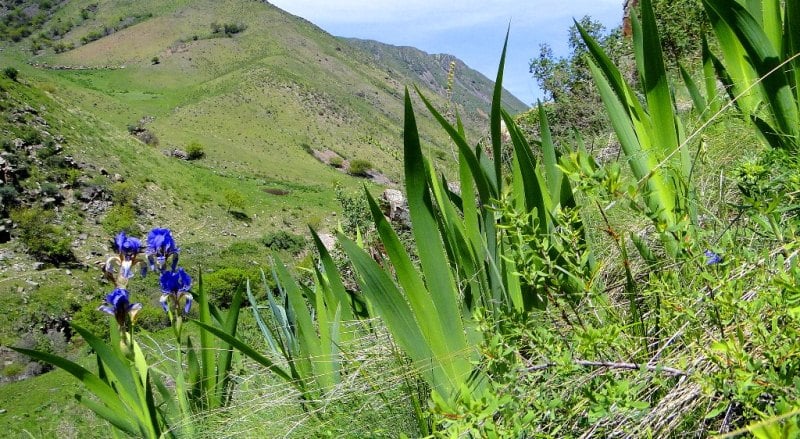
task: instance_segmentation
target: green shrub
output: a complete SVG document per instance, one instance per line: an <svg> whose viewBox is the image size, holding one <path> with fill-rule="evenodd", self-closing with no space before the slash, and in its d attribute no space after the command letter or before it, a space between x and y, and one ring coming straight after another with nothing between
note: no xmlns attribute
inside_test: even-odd
<svg viewBox="0 0 800 439"><path fill-rule="evenodd" d="M14 81L17 81L19 72L18 71L18 70L12 67L6 67L3 71L4 76Z"/></svg>
<svg viewBox="0 0 800 439"><path fill-rule="evenodd" d="M343 164L343 160L340 156L335 156L330 159L329 164L337 168L341 168Z"/></svg>
<svg viewBox="0 0 800 439"><path fill-rule="evenodd" d="M203 146L197 141L193 141L187 145L188 160L195 160L203 158L205 154Z"/></svg>
<svg viewBox="0 0 800 439"><path fill-rule="evenodd" d="M232 267L227 267L203 276L203 289L205 293L209 295L211 302L222 308L226 308L230 306L234 294L239 288L244 289L248 278L254 283L260 276L260 274L249 272L240 268Z"/></svg>
<svg viewBox="0 0 800 439"><path fill-rule="evenodd" d="M28 253L40 260L56 263L68 262L74 259L71 248L71 240L64 228L56 224L56 217L53 211L36 208L28 208L11 211L11 219L16 225L15 231L22 244L27 248Z"/></svg>
<svg viewBox="0 0 800 439"><path fill-rule="evenodd" d="M110 235L113 235L122 231L133 235L139 231L136 225L136 217L134 209L129 205L114 205L107 213L101 224L102 224L103 230Z"/></svg>
<svg viewBox="0 0 800 439"><path fill-rule="evenodd" d="M145 306L137 313L136 320L136 325L141 328L151 332L155 332L168 327L169 325L169 320L167 315L160 306Z"/></svg>
<svg viewBox="0 0 800 439"><path fill-rule="evenodd" d="M261 241L265 246L274 251L286 251L293 254L297 253L305 247L306 242L303 236L281 230L276 232L270 233L264 236Z"/></svg>
<svg viewBox="0 0 800 439"><path fill-rule="evenodd" d="M116 205L124 205L133 206L136 197L137 189L132 182L119 182L111 184L112 202Z"/></svg>
<svg viewBox="0 0 800 439"><path fill-rule="evenodd" d="M349 174L356 176L367 176L367 172L372 168L371 162L361 159L355 159L350 162L349 169Z"/></svg>
<svg viewBox="0 0 800 439"><path fill-rule="evenodd" d="M60 194L60 190L58 185L54 183L50 182L45 182L41 184L41 194L46 197L54 197Z"/></svg>
<svg viewBox="0 0 800 439"><path fill-rule="evenodd" d="M71 322L79 326L104 339L109 339L110 333L109 320L108 315L96 309L96 307L90 306L84 306L73 315Z"/></svg>
<svg viewBox="0 0 800 439"><path fill-rule="evenodd" d="M243 195L237 191L233 190L227 190L223 194L228 212L235 210L240 211L244 210L246 201Z"/></svg>
<svg viewBox="0 0 800 439"><path fill-rule="evenodd" d="M3 376L8 377L13 377L18 375L23 372L24 366L18 363L11 363L3 368L2 372Z"/></svg>
<svg viewBox="0 0 800 439"><path fill-rule="evenodd" d="M0 186L0 210L4 211L10 206L17 204L18 200L19 193L15 187L11 185L4 184Z"/></svg>

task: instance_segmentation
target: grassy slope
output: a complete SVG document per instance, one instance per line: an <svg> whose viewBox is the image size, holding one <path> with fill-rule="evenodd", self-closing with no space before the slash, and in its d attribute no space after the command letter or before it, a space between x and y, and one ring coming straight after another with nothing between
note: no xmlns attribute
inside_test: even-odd
<svg viewBox="0 0 800 439"><path fill-rule="evenodd" d="M371 40L351 39L344 40L370 54L372 59L390 67L406 76L419 78L418 82L442 94L446 93L450 63L455 61L455 75L453 79L452 100L466 110L465 118L473 123L486 124L486 110L491 105L493 81L468 66L458 58L447 54L428 54L413 47L399 47ZM504 89L503 98L503 105L510 114L518 114L527 110L528 106Z"/></svg>
<svg viewBox="0 0 800 439"><path fill-rule="evenodd" d="M4 62L19 68L21 84L9 84L9 93L33 108L41 108L54 134L64 135L65 154L120 175L140 188L137 205L140 211L138 222L143 230L156 226L173 227L184 251L183 263L192 268L242 239L255 239L274 229L303 230L309 221L332 229L338 220L330 214L339 208L333 197L333 181L339 181L352 191L360 190L363 180L352 178L314 160L302 148L303 143L318 149L331 148L347 158L364 158L396 180L400 179L402 103L402 88L413 80L400 74L386 75L386 68L364 62L363 53L302 20L287 15L269 5L248 1L144 1L100 1L98 12L68 33L66 41L77 41L88 32L118 22L119 18L151 12L151 19L61 55L47 53L30 59L23 46L4 47ZM32 262L14 242L1 247L15 255L16 270L7 259L0 267L0 299L7 317L1 331L7 336L30 309L22 306L46 294L41 303L65 302L97 306L105 292L93 269L65 274L64 270L31 271ZM67 209L65 223L73 236L86 231L89 239L75 251L79 261L91 265L105 250L108 237L98 224L103 219ZM48 375L4 388L2 406L29 407L18 402L27 389L43 395L51 380L64 380L57 375ZM83 412L69 405L62 411L40 404L23 412L38 412L33 423L41 425L41 436L56 430L63 417ZM146 146L129 135L125 128L145 115L155 118L148 126L162 140L159 147ZM203 145L208 157L198 162L187 162L165 157L161 149L181 148L194 139ZM244 22L249 28L235 37L206 39L212 22ZM444 135L424 112L420 112L420 130L425 143L433 148L445 144ZM227 212L225 192L235 191L244 195L249 222L238 221ZM71 1L55 14L54 20L78 21L80 9L95 1ZM70 70L48 70L25 65L27 61L57 65L125 68ZM23 425L10 412L0 416L0 425ZM276 188L288 190L288 196L274 196L263 190ZM444 99L428 91L443 108ZM74 387L64 387L62 395L73 393ZM161 62L155 66L150 61L155 55Z"/></svg>

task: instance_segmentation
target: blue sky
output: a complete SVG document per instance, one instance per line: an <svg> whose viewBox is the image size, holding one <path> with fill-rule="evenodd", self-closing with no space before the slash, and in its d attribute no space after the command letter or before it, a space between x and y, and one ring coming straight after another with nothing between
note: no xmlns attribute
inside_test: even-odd
<svg viewBox="0 0 800 439"><path fill-rule="evenodd" d="M388 44L413 46L430 53L448 53L456 56L491 79L495 78L504 36L509 22L511 27L504 82L504 86L525 103L532 105L541 94L528 69L529 60L538 55L540 43L549 43L557 55L568 54L567 31L573 20L588 14L609 28L621 23L623 0L461 0L457 1L427 0L269 0L273 4L293 14L305 18L333 35L377 40Z"/></svg>

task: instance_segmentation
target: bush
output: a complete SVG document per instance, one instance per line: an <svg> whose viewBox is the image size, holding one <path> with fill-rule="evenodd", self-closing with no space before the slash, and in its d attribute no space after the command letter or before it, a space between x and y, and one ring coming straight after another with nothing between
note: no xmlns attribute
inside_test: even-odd
<svg viewBox="0 0 800 439"><path fill-rule="evenodd" d="M157 136L153 133L146 129L144 129L135 136L144 143L151 146L156 146L159 144L159 140Z"/></svg>
<svg viewBox="0 0 800 439"><path fill-rule="evenodd" d="M136 320L136 325L139 327L151 332L155 332L168 327L169 325L169 320L167 315L160 306L145 306L137 313Z"/></svg>
<svg viewBox="0 0 800 439"><path fill-rule="evenodd" d="M14 81L17 81L19 72L18 71L18 70L12 67L6 67L3 71L4 76Z"/></svg>
<svg viewBox="0 0 800 439"><path fill-rule="evenodd" d="M16 205L18 201L19 192L17 190L14 186L4 184L0 186L0 211L5 211L9 206Z"/></svg>
<svg viewBox="0 0 800 439"><path fill-rule="evenodd" d="M240 211L244 210L246 201L243 195L237 191L233 190L229 190L224 192L224 197L228 212L235 210Z"/></svg>
<svg viewBox="0 0 800 439"><path fill-rule="evenodd" d="M118 182L111 185L111 191L112 193L111 198L113 203L117 205L126 205L133 206L136 197L137 191L136 187L130 182Z"/></svg>
<svg viewBox="0 0 800 439"><path fill-rule="evenodd" d="M74 260L71 248L71 240L66 231L60 226L56 224L55 212L38 208L29 208L11 211L11 219L16 225L16 233L21 242L27 249L29 254L40 260L57 264Z"/></svg>
<svg viewBox="0 0 800 439"><path fill-rule="evenodd" d="M109 339L110 334L109 325L109 316L102 312L91 306L85 306L73 315L71 322L89 331L95 335L104 339Z"/></svg>
<svg viewBox="0 0 800 439"><path fill-rule="evenodd" d="M195 160L203 158L205 154L203 146L197 141L193 141L186 146L188 156L188 160Z"/></svg>
<svg viewBox="0 0 800 439"><path fill-rule="evenodd" d="M213 272L203 276L203 290L211 302L216 304L221 307L226 308L230 306L234 293L239 289L245 289L247 280L251 278L251 284L260 278L260 274L249 272L240 268L228 267Z"/></svg>
<svg viewBox="0 0 800 439"><path fill-rule="evenodd" d="M134 210L130 205L114 205L107 213L101 224L102 224L103 230L110 235L113 235L122 231L123 231L129 234L135 234L139 232L135 221L136 217Z"/></svg>
<svg viewBox="0 0 800 439"><path fill-rule="evenodd" d="M286 251L293 254L297 253L305 247L306 244L305 237L291 233L281 230L281 231L270 233L264 236L261 241L268 248L275 251Z"/></svg>
<svg viewBox="0 0 800 439"><path fill-rule="evenodd" d="M356 176L367 176L368 171L372 168L372 164L369 161L360 159L355 159L350 162L349 169L349 174Z"/></svg>
<svg viewBox="0 0 800 439"><path fill-rule="evenodd" d="M329 164L337 168L341 168L343 165L343 160L340 156L335 156L330 159Z"/></svg>

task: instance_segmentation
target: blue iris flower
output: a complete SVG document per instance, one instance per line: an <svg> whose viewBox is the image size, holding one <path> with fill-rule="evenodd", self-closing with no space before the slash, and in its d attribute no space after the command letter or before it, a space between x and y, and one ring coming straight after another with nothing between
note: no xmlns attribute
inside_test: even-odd
<svg viewBox="0 0 800 439"><path fill-rule="evenodd" d="M121 288L116 288L106 296L106 300L105 304L99 307L98 310L105 312L115 317L116 320L120 326L124 326L127 318L129 315L132 322L133 322L137 313L142 307L142 303L130 303L128 290Z"/></svg>
<svg viewBox="0 0 800 439"><path fill-rule="evenodd" d="M147 253L151 271L155 270L157 265L162 272L165 268L167 259L172 257L171 265L172 271L175 271L177 266L179 249L171 235L171 230L164 228L154 228L149 233L147 239Z"/></svg>
<svg viewBox="0 0 800 439"><path fill-rule="evenodd" d="M717 254L710 250L705 250L704 254L706 258L706 264L709 265L714 265L719 263L722 262L722 257L718 254Z"/></svg>
<svg viewBox="0 0 800 439"><path fill-rule="evenodd" d="M136 238L127 236L124 232L120 232L115 238L112 244L113 249L117 254L107 260L104 269L109 279L113 281L117 286L124 287L127 280L133 277L133 272L132 267L138 263L142 262L139 258L142 246L140 240ZM115 278L113 264L119 265L121 279ZM142 266L142 275L146 274L146 267Z"/></svg>
<svg viewBox="0 0 800 439"><path fill-rule="evenodd" d="M185 299L183 313L188 314L192 304L193 298L189 291L191 288L192 280L188 273L185 272L183 268L178 268L177 271L165 271L161 273L160 280L162 294L160 301L166 313L170 306L174 309L179 309L181 298Z"/></svg>

